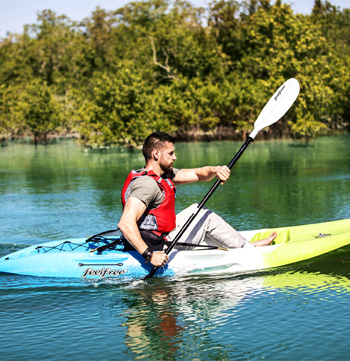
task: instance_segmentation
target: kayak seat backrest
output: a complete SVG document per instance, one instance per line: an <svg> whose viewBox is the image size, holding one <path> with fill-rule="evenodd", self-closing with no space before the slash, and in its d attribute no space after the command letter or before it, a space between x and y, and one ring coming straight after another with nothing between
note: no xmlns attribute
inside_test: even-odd
<svg viewBox="0 0 350 361"><path fill-rule="evenodd" d="M270 244L272 245L283 244L289 241L290 239L290 233L289 229L283 229L285 230L281 230L277 231L277 236L275 240ZM252 242L263 239L269 237L272 232L272 230L266 230L268 231L260 232L256 233L252 239L251 238L251 242Z"/></svg>

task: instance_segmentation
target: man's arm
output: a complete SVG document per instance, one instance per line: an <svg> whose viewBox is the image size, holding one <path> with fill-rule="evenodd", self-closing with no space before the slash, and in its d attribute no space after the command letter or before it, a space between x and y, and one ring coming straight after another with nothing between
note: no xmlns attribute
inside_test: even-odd
<svg viewBox="0 0 350 361"><path fill-rule="evenodd" d="M215 176L222 181L222 184L226 182L230 175L230 169L226 166L205 166L205 167L189 169L180 169L177 173L173 180L176 185L181 184L191 183L199 181L208 181L212 180Z"/></svg>
<svg viewBox="0 0 350 361"><path fill-rule="evenodd" d="M129 243L142 255L148 247L141 237L137 224L137 222L146 210L146 205L140 200L134 197L129 197L125 205L123 213L118 226ZM153 265L158 267L163 266L166 264L169 258L164 252L156 252L155 254L154 252L150 261Z"/></svg>

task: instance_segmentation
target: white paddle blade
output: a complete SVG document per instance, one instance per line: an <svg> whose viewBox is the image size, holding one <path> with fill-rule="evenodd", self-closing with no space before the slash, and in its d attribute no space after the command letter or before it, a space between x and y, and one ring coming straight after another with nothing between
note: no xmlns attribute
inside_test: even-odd
<svg viewBox="0 0 350 361"><path fill-rule="evenodd" d="M300 89L299 82L295 78L291 78L284 83L274 94L265 106L257 119L254 124L254 129L249 136L253 140L260 130L276 122L283 117L290 108L296 99L299 93Z"/></svg>

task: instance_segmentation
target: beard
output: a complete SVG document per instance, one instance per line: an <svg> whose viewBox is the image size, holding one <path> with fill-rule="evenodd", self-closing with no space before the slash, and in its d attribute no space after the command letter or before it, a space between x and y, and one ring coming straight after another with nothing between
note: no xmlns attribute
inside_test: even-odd
<svg viewBox="0 0 350 361"><path fill-rule="evenodd" d="M160 163L159 165L163 172L166 173L171 172L173 168L173 163L169 164Z"/></svg>

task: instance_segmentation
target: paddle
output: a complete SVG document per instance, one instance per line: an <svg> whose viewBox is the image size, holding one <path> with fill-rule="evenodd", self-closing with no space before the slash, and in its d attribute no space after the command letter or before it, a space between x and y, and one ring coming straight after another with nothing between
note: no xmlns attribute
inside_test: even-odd
<svg viewBox="0 0 350 361"><path fill-rule="evenodd" d="M243 145L228 165L229 170L238 160L250 143L254 141L254 139L260 130L278 121L290 108L298 96L300 88L299 83L296 79L292 78L284 83L275 93L264 107L254 124L254 130L252 131ZM203 207L204 205L221 183L219 178L214 184L198 206L197 210L190 217L178 233L168 248L165 253L169 254L173 248ZM154 266L150 272L144 279L151 278L155 273L159 267Z"/></svg>

